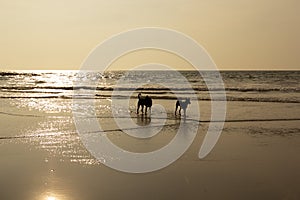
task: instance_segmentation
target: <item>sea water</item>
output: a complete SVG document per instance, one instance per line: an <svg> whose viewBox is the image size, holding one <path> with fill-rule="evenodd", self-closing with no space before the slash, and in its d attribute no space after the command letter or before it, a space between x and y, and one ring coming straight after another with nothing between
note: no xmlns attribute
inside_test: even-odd
<svg viewBox="0 0 300 200"><path fill-rule="evenodd" d="M18 99L19 98L54 98L69 99L73 97L73 90L79 89L84 90L95 90L95 96L92 98L110 98L113 91L118 89L132 91L135 95L140 92L148 95L155 99L173 99L177 98L172 91L177 91L180 96L184 97L191 92L196 94L199 100L210 100L209 91L206 84L212 84L220 72L208 71L200 72L207 78L204 80L198 71L180 71L180 74L187 79L191 87L188 89L180 84L178 73L171 71L130 71L130 73L123 71L115 71L103 73L89 72L83 73L86 79L89 79L97 83L93 87L88 85L81 88L74 87L74 81L78 79L79 71L0 71L0 98ZM220 71L221 78L224 83L224 88L226 93L227 101L243 101L266 102L293 103L300 103L300 71ZM118 84L118 81L126 76L128 84L126 86ZM144 81L144 84L136 88L134 83ZM211 90L216 91L224 89L218 85ZM165 87L163 83L173 83L171 88ZM137 98L134 95L130 98ZM156 81L156 85L151 83ZM129 85L131 81L133 86Z"/></svg>

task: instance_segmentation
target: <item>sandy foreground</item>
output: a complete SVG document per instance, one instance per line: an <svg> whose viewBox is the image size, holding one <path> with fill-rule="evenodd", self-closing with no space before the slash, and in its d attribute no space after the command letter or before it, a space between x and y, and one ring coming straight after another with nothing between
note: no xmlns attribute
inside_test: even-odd
<svg viewBox="0 0 300 200"><path fill-rule="evenodd" d="M300 199L300 129L299 120L300 108L299 104L281 103L239 102L227 102L228 107L225 126L218 142L211 153L201 161L198 157L198 153L209 124L210 114L210 105L208 101L200 102L201 120L197 135L189 149L176 161L164 169L149 173L139 174L132 174L120 172L105 166L95 159L86 149L81 142L74 125L72 112L70 108L71 100L65 99L46 99L16 100L2 99L0 114L0 199L74 200L115 199L283 199ZM97 118L105 130L112 130L105 133L115 144L126 150L136 152L147 152L156 150L164 146L172 140L182 120L173 118L174 101L168 100L155 100L155 104L164 105L168 116L166 123L172 124L162 128L160 133L149 139L139 139L133 138L119 131L110 113L110 100L96 100ZM160 113L154 109L150 122L148 117L137 117L134 113L135 103L133 99L130 108L132 119L138 124L143 126L149 123L160 123L155 119Z"/></svg>

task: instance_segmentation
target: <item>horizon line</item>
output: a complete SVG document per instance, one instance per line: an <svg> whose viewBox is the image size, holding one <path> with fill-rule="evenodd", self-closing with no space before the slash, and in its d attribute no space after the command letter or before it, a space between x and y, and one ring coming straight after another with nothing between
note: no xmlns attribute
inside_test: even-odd
<svg viewBox="0 0 300 200"><path fill-rule="evenodd" d="M134 70L126 69L113 69L104 71L172 71L174 70L175 71L300 71L300 69L203 69L199 70L195 69L171 69L171 70L159 69ZM0 69L0 71L80 71L83 69ZM97 70L83 70L86 71L99 71Z"/></svg>

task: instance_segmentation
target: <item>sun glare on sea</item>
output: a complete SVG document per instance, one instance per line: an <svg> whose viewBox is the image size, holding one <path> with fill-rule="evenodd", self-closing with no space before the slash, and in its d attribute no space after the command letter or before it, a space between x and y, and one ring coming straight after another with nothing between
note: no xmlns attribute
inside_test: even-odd
<svg viewBox="0 0 300 200"><path fill-rule="evenodd" d="M43 193L38 199L43 200L64 200L69 199L68 197L67 199L65 195L64 195L51 192L45 192L47 193Z"/></svg>
<svg viewBox="0 0 300 200"><path fill-rule="evenodd" d="M46 200L58 200L56 197L52 196L47 196Z"/></svg>

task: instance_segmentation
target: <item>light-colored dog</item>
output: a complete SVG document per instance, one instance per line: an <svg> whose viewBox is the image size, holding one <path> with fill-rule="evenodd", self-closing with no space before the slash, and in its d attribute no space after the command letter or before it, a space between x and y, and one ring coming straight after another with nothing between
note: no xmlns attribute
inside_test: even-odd
<svg viewBox="0 0 300 200"><path fill-rule="evenodd" d="M181 115L181 110L182 108L184 112L184 116L186 116L186 110L189 104L191 104L190 99L191 98L186 98L185 101L181 100L177 100L176 103L175 115L177 115L177 111L179 107L179 115Z"/></svg>

